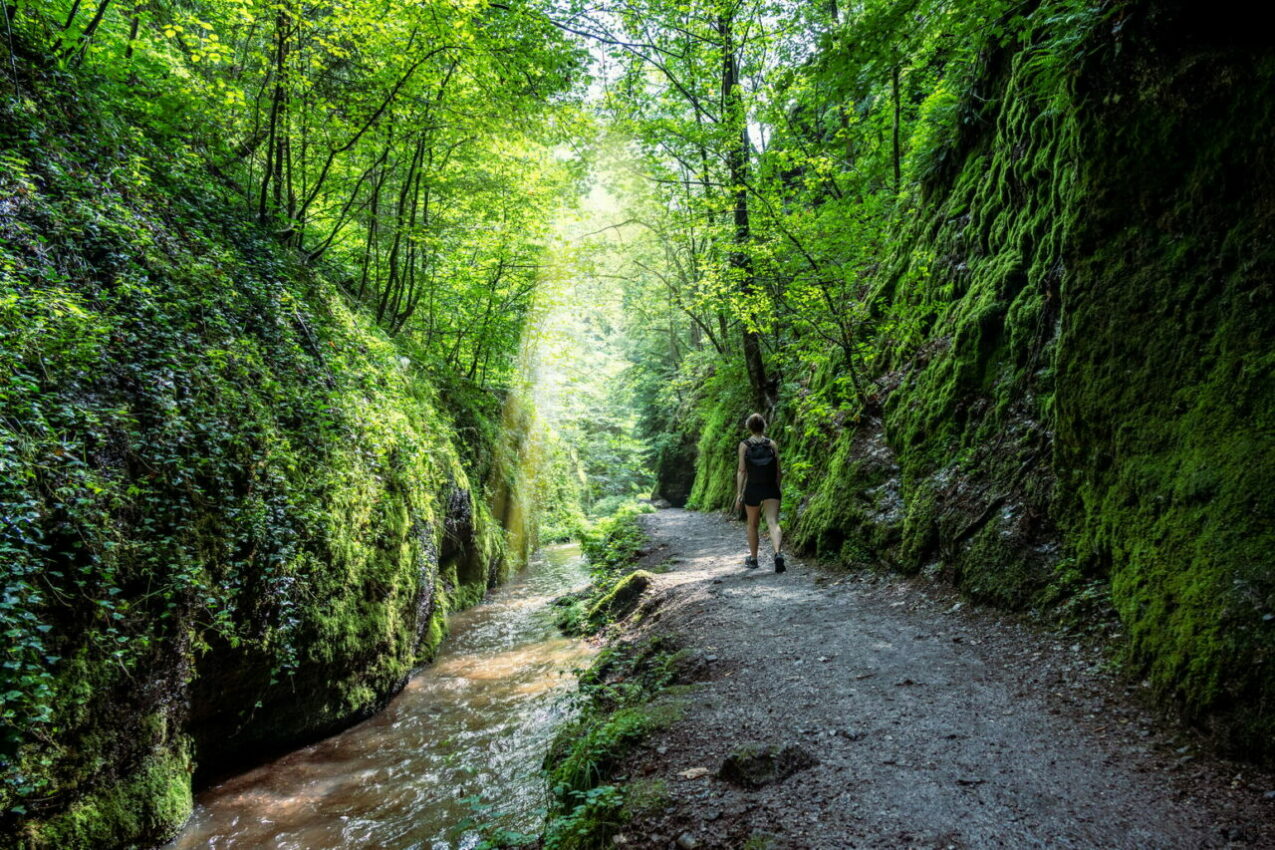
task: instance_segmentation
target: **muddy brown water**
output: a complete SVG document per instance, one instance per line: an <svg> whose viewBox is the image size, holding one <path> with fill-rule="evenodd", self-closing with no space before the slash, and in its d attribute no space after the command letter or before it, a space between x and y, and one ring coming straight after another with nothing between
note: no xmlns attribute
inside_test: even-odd
<svg viewBox="0 0 1275 850"><path fill-rule="evenodd" d="M450 617L450 633L434 663L420 671L382 713L346 731L216 785L197 796L195 812L182 834L164 849L323 850L330 848L374 847L389 850L465 850L478 844L480 836L462 823L476 812L509 828L533 831L539 826L546 795L539 764L557 727L569 717L575 670L585 665L593 650L582 641L561 637L554 628L550 600L587 581L587 567L575 545L542 548L525 571L491 593L483 604Z"/></svg>

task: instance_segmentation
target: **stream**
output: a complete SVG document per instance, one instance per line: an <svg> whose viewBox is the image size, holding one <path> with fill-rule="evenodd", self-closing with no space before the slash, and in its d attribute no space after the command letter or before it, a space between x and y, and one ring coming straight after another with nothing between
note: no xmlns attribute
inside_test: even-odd
<svg viewBox="0 0 1275 850"><path fill-rule="evenodd" d="M583 641L561 637L554 626L550 600L587 581L587 567L576 545L543 547L533 558L529 567L495 590L479 605L449 617L449 633L435 662L419 671L383 712L346 731L212 786L197 796L195 810L185 829L165 850L244 848L279 850L315 850L376 847L385 850L468 850L481 840L476 831L457 826L476 813L470 798L481 798L482 814L511 829L536 832L547 799L539 764L555 731L571 712L567 697L574 689L573 669L584 666L593 650Z"/></svg>

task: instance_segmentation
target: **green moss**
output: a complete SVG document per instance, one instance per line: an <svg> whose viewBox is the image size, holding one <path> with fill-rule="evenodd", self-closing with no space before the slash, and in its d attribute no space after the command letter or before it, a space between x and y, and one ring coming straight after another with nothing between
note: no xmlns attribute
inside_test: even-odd
<svg viewBox="0 0 1275 850"><path fill-rule="evenodd" d="M582 792L597 786L633 745L662 724L668 713L655 712L646 706L634 706L615 711L596 722L585 722L567 730L567 734L573 742L557 760L550 764L548 774L551 787L567 792Z"/></svg>
<svg viewBox="0 0 1275 850"><path fill-rule="evenodd" d="M700 438L697 445L695 478L687 506L699 510L729 510L734 503L737 462L736 446L745 435L743 422L752 411L747 377L740 366L730 368L724 365L705 384L701 391L708 401L704 420L698 424Z"/></svg>
<svg viewBox="0 0 1275 850"><path fill-rule="evenodd" d="M417 662L422 663L433 659L447 634L448 630L447 616L448 606L440 603L431 613L425 633L421 640L417 655ZM442 592L436 588L436 595Z"/></svg>
<svg viewBox="0 0 1275 850"><path fill-rule="evenodd" d="M175 834L192 810L191 778L192 766L188 751L183 748L174 751L161 751L149 754L128 779L85 794L63 812L46 820L32 818L24 826L20 841L29 850L99 850L104 847L147 847L163 841Z"/></svg>
<svg viewBox="0 0 1275 850"><path fill-rule="evenodd" d="M588 560L595 575L610 576L631 566L649 544L647 536L640 526L638 518L642 513L649 512L651 507L631 502L624 502L611 514L582 527L579 532L582 551Z"/></svg>
<svg viewBox="0 0 1275 850"><path fill-rule="evenodd" d="M625 787L624 801L621 819L627 821L642 817L656 816L666 810L671 799L668 783L664 779L640 778L628 782Z"/></svg>
<svg viewBox="0 0 1275 850"><path fill-rule="evenodd" d="M585 703L577 720L558 730L544 763L554 803L545 833L545 848L605 848L628 816L653 802L648 786L636 790L613 783L614 773L634 747L652 733L677 721L685 708L680 689L672 686L683 656L669 646L664 638L607 647L579 680Z"/></svg>
<svg viewBox="0 0 1275 850"><path fill-rule="evenodd" d="M437 387L420 380L422 351L379 330L337 287L302 265L267 232L241 219L242 200L218 195L221 184L122 122L98 120L88 91L84 103L7 110L1 123L0 193L22 198L0 225L0 507L18 526L0 542L0 570L6 590L0 622L13 647L0 677L6 720L0 739L0 809L25 810L55 844L72 848L111 832L116 845L168 823L174 782L189 784L189 762L205 770L329 733L376 710L441 643L448 612L481 599L488 586L518 566L535 542L535 491L542 457L527 434L536 420L525 400L468 387ZM157 757L176 740L191 741L181 772ZM139 172L136 162L169 162L174 168Z"/></svg>
<svg viewBox="0 0 1275 850"><path fill-rule="evenodd" d="M1275 62L1236 65L1225 56L1181 50L1129 62L1139 74L1154 73L1160 85L1122 91L1122 99L1093 115L1082 177L1088 198L1064 295L1073 305L1058 344L1056 416L1064 508L1082 568L1111 575L1111 598L1129 634L1129 659L1163 696L1218 731L1222 740L1249 756L1275 757L1275 628L1275 583L1268 560L1275 541L1270 481L1275 479L1275 398L1269 339L1275 316L1267 294L1275 253L1264 234L1275 220L1267 181L1235 180L1273 154L1269 131L1275 115L1264 100L1255 108L1239 92L1264 89L1275 79ZM1154 226L1127 226L1118 211L1137 207ZM1092 69L1096 76L1131 73L1127 65ZM1141 38L1156 37L1154 15Z"/></svg>
<svg viewBox="0 0 1275 850"><path fill-rule="evenodd" d="M586 618L591 628L596 629L607 623L622 619L634 610L641 596L650 586L653 576L649 571L637 570L618 579L589 609Z"/></svg>

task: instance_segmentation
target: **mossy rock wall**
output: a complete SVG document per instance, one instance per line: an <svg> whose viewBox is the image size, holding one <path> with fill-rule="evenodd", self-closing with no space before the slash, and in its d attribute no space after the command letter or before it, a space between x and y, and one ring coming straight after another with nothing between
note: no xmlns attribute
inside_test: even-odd
<svg viewBox="0 0 1275 850"><path fill-rule="evenodd" d="M1170 4L1136 19L1131 41L1143 48L1089 68L1082 89L1092 106L1084 135L1083 203L1069 247L1057 354L1056 455L1064 517L1078 561L1110 574L1113 600L1128 631L1133 657L1159 691L1212 727L1237 751L1275 759L1275 471L1275 104L1275 49L1239 32L1215 10Z"/></svg>
<svg viewBox="0 0 1275 850"><path fill-rule="evenodd" d="M473 603L534 545L531 472L537 459L524 433L533 416L519 401L460 387L436 389L409 345L389 340L323 279L294 264L268 233L248 223L238 198L221 194L196 157L151 141L124 122L102 121L63 101L0 114L0 500L6 520L0 539L0 625L6 636L0 769L0 847L69 849L150 846L172 835L189 814L193 773L225 769L333 731L377 710L437 648L448 611Z"/></svg>
<svg viewBox="0 0 1275 850"><path fill-rule="evenodd" d="M1268 96L1275 81L1275 57L1188 3L1124 3L1082 38L1056 30L1066 19L1047 15L1026 46L989 47L964 103L945 158L898 218L893 251L882 258L872 304L875 319L891 333L879 339L868 379L873 406L820 404L837 371L785 377L774 432L785 452L785 523L796 546L848 563L876 562L947 577L975 599L1013 608L1111 602L1127 633L1127 662L1170 704L1214 728L1233 751L1258 759L1275 759L1275 575L1269 561L1275 546L1274 310L1275 122ZM733 450L747 401L708 383L692 505L726 509L733 496ZM1070 43L1084 61L1043 62L1041 44Z"/></svg>

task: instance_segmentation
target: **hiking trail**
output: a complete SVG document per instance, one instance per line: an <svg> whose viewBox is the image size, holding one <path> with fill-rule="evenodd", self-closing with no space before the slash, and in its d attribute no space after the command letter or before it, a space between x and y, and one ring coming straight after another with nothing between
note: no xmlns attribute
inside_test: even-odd
<svg viewBox="0 0 1275 850"><path fill-rule="evenodd" d="M1001 612L972 607L948 587L890 574L823 570L789 554L787 573L774 574L764 539L760 569L744 569L744 526L718 516L667 508L642 519L652 543L645 563L670 562L673 569L658 576L634 635L666 634L701 659L705 678L690 691L682 719L648 739L619 773L666 783L668 802L644 821L627 823L615 845L636 848L1168 848L1275 847L1275 782L1255 769L1206 755L1199 735L1158 718L1138 702L1139 685L1111 673L1098 647ZM725 758L749 745L799 748L818 763L754 790L716 777Z"/></svg>

